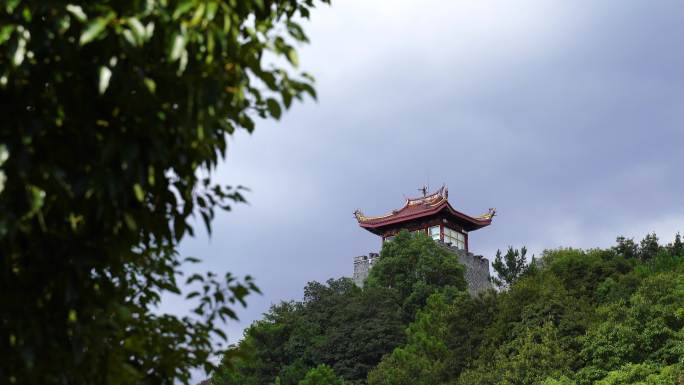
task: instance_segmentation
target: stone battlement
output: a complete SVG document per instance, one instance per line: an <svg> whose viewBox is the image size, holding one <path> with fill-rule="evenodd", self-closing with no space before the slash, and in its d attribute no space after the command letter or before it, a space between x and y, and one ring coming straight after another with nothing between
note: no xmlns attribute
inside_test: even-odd
<svg viewBox="0 0 684 385"><path fill-rule="evenodd" d="M369 255L365 255L354 257L354 271L352 279L356 285L362 287L364 281L367 277L371 268L379 256L377 253L369 253Z"/></svg>
<svg viewBox="0 0 684 385"><path fill-rule="evenodd" d="M473 296L479 292L492 288L489 269L489 260L480 255L476 255L461 249L458 249L442 242L437 242L441 245L457 255L460 263L465 266L464 276L468 286L468 290Z"/></svg>

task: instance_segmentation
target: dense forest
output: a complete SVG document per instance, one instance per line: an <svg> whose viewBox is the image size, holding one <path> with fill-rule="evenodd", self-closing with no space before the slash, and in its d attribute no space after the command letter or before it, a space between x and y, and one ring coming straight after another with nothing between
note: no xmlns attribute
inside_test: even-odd
<svg viewBox="0 0 684 385"><path fill-rule="evenodd" d="M498 253L494 262L496 289L474 297L466 293L462 267L450 253L426 236L403 233L384 246L364 288L357 287L348 278L332 279L325 283L311 282L306 286L303 300L279 303L247 329L241 342L228 353L211 381L215 385L239 384L243 385L404 384L530 384L553 385L684 384L684 246L679 235L670 244L660 245L655 234L649 234L639 243L620 236L613 248L583 250L571 248L548 250L528 261L524 249Z"/></svg>

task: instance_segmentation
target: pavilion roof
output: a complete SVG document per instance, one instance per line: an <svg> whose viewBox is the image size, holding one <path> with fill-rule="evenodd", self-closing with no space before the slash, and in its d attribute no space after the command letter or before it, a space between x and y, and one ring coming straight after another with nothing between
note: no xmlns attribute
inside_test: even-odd
<svg viewBox="0 0 684 385"><path fill-rule="evenodd" d="M457 222L462 224L467 231L475 230L490 225L495 212L495 209L489 209L488 213L475 217L469 216L454 209L448 201L448 190L445 185L435 192L416 198L407 198L403 207L381 216L365 216L361 211L356 210L354 214L360 226L370 231L378 230L385 227L397 224L431 216L441 214Z"/></svg>

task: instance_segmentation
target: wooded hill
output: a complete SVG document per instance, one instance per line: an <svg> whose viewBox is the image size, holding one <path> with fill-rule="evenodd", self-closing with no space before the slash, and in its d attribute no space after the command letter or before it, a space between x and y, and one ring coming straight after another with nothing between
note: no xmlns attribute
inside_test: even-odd
<svg viewBox="0 0 684 385"><path fill-rule="evenodd" d="M211 378L214 385L238 384L243 385L280 384L284 385L343 384L395 385L472 384L610 385L629 384L684 384L684 246L679 235L672 243L661 245L653 233L639 243L620 237L613 248L584 250L569 248L544 251L541 256L526 262L524 249L498 253L493 265L498 275L497 289L473 298L466 292L462 266L458 265L452 255L424 235L402 233L392 242L385 244L363 290L346 278L328 280L326 284L311 282L306 287L303 301L281 302L245 331L244 339L225 357L219 371Z"/></svg>

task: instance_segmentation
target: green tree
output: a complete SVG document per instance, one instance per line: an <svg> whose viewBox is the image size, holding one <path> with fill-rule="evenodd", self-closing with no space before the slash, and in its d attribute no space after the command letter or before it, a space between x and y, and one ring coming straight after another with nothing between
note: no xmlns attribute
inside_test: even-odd
<svg viewBox="0 0 684 385"><path fill-rule="evenodd" d="M677 256L683 256L684 254L684 243L683 243L681 238L681 234L678 232L675 237L675 239L672 244L668 245L668 248L671 254Z"/></svg>
<svg viewBox="0 0 684 385"><path fill-rule="evenodd" d="M364 289L357 288L349 279L309 284L305 291L305 301L284 312L278 324L269 325L262 333L249 334L241 346L247 348L257 335L267 342L260 349L275 355L263 354L250 368L269 368L269 377L262 381L238 381L215 384L256 384L272 382L276 374L282 380L288 375L288 384L297 384L313 366L323 363L329 365L337 375L354 384L364 384L361 373L367 373L368 385L436 384L521 385L566 385L615 384L670 385L683 381L684 328L684 258L672 252L673 246L662 247L650 258L627 257L614 248L585 250L568 248L544 251L538 263L519 277L504 291L490 291L474 297L450 284L447 278L427 279L440 263L440 252L429 238L404 233L383 248L384 263L375 266ZM407 299L426 288L431 292L424 305L417 305L416 316L406 329L405 340L397 330L401 330ZM391 321L399 327L383 329ZM422 266L419 259L428 254Z"/></svg>
<svg viewBox="0 0 684 385"><path fill-rule="evenodd" d="M533 385L548 377L558 377L564 374L570 374L570 353L564 349L558 337L558 331L550 322L546 322L543 326L526 330L524 334L500 347L489 365L480 365L473 369L466 370L459 378L459 384L477 384L481 385L508 384Z"/></svg>
<svg viewBox="0 0 684 385"><path fill-rule="evenodd" d="M625 258L610 251L600 250L584 250L569 248L562 248L554 250L545 250L541 258L541 264L545 265L547 270L560 280L567 291L576 298L590 299L596 296L596 289L607 279L622 279L624 275L632 271L633 267Z"/></svg>
<svg viewBox="0 0 684 385"><path fill-rule="evenodd" d="M310 368L323 363L330 366L336 374L348 381L362 381L383 356L405 341L403 330L406 325L401 322L402 312L395 292L385 288L359 288L348 278L329 280L326 284L312 282L307 285L303 301L275 306L267 313L264 319L256 322L245 332L245 338L233 351L224 358L225 362L214 378L214 383L218 385L238 384L246 385L270 383L277 375L283 385L297 385Z"/></svg>
<svg viewBox="0 0 684 385"><path fill-rule="evenodd" d="M178 274L184 260L175 252L179 241L187 234L193 235L192 217L202 218L208 230L216 210L244 201L241 190L214 184L209 175L226 152L227 137L237 129L254 130L254 118L278 118L293 100L314 92L309 75L298 72L295 45L308 40L297 20L309 15L314 0L191 0L56 2L32 0L10 0L0 3L0 175L0 303L1 308L0 377L12 383L71 384L170 384L189 381L191 367L211 369L212 339L224 336L218 320L236 317L231 303L244 303L245 295L257 289L249 279L240 283L230 276L196 275L187 279L200 289L187 294L200 300L192 318L162 315L154 311L163 292L179 293Z"/></svg>
<svg viewBox="0 0 684 385"><path fill-rule="evenodd" d="M618 236L616 240L617 245L612 248L617 254L629 259L630 258L636 258L638 255L638 246L632 238L627 238L623 236Z"/></svg>
<svg viewBox="0 0 684 385"><path fill-rule="evenodd" d="M681 365L673 365L665 367L661 367L653 364L627 364L618 370L609 372L607 376L596 383L596 385L671 385L684 383L684 372Z"/></svg>
<svg viewBox="0 0 684 385"><path fill-rule="evenodd" d="M579 373L580 383L591 383L605 376L608 372L616 370L629 363L641 363L648 362L668 365L676 363L684 354L684 299L684 279L681 274L668 272L655 274L645 278L636 292L626 299L596 308L596 313L601 321L593 325L582 338L583 346L581 354L587 365Z"/></svg>
<svg viewBox="0 0 684 385"><path fill-rule="evenodd" d="M510 246L509 247L505 255L503 257L500 250L497 250L495 260L492 264L492 266L497 275L491 280L500 288L508 288L524 275L528 267L526 256L527 250L525 246L518 250Z"/></svg>
<svg viewBox="0 0 684 385"><path fill-rule="evenodd" d="M333 370L328 365L322 364L316 367L309 370L303 380L300 381L298 385L343 385L343 380L337 376Z"/></svg>
<svg viewBox="0 0 684 385"><path fill-rule="evenodd" d="M658 253L660 249L658 238L655 233L650 233L645 236L640 243L638 254L639 259L643 261L647 261L653 259Z"/></svg>
<svg viewBox="0 0 684 385"><path fill-rule="evenodd" d="M443 383L445 379L446 366L444 360L449 352L445 343L448 326L447 319L451 309L444 294L434 294L429 298L426 307L418 312L415 322L410 325L407 331L408 337L407 345L395 349L390 355L386 356L374 370L369 373L368 380L369 385L391 384L396 385L424 385Z"/></svg>
<svg viewBox="0 0 684 385"><path fill-rule="evenodd" d="M412 321L417 311L425 305L428 297L438 291L448 288L458 291L465 290L466 286L464 275L464 267L458 261L456 255L439 245L426 235L422 233L412 234L406 231L402 231L391 241L384 244L378 260L370 271L366 285L371 288L376 287L389 288L397 292L401 301L407 323Z"/></svg>
<svg viewBox="0 0 684 385"><path fill-rule="evenodd" d="M550 378L545 379L544 381L540 382L540 385L576 385L576 383L567 377L566 376L562 376L558 379Z"/></svg>
<svg viewBox="0 0 684 385"><path fill-rule="evenodd" d="M478 355L478 350L485 338L484 330L492 321L496 298L493 292L474 298L462 291L452 296L444 293L436 293L429 298L426 306L417 313L416 320L407 328L407 344L394 350L390 355L386 356L376 368L369 373L368 381L369 385L396 384L441 384L458 377L462 370L471 364Z"/></svg>

